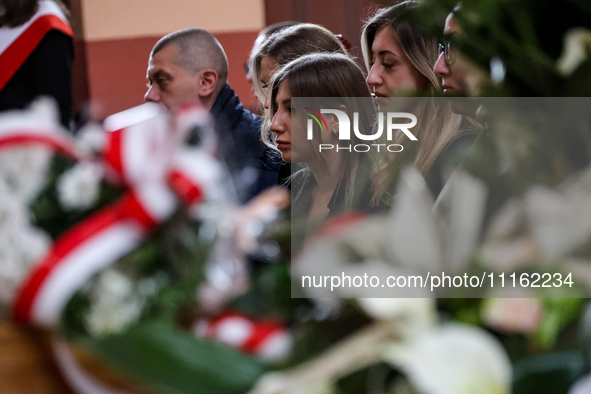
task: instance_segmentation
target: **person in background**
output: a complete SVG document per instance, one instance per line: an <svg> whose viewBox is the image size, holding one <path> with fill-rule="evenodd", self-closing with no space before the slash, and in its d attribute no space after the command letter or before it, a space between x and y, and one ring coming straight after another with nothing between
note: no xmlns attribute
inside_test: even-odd
<svg viewBox="0 0 591 394"><path fill-rule="evenodd" d="M462 7L458 6L448 16L446 20L443 33L446 38L446 42L440 45L439 55L434 66L434 71L441 79L444 96L478 96L480 90L487 78L484 72L456 51L452 46L448 40L453 36L461 33L460 27L455 17L455 13L460 11ZM457 112L462 112L460 108ZM470 115L474 115L473 111Z"/></svg>
<svg viewBox="0 0 591 394"><path fill-rule="evenodd" d="M67 10L58 0L2 0L0 7L0 110L22 109L37 97L42 96L52 97L59 107L61 123L68 129L72 112L72 82L71 71L73 55L73 33L67 18Z"/></svg>
<svg viewBox="0 0 591 394"><path fill-rule="evenodd" d="M348 56L348 53L341 41L331 32L322 26L305 23L283 28L269 37L265 42L258 47L254 47L249 61L252 71L252 80L255 94L267 112L269 107L268 98L268 87L271 77L283 66L289 62L301 56L311 53L325 52L332 53L340 53ZM292 171L290 163L286 163L281 166L278 184L291 186L289 179ZM269 128L270 117L266 111L261 132L262 140L270 146Z"/></svg>
<svg viewBox="0 0 591 394"><path fill-rule="evenodd" d="M441 94L441 81L432 69L438 57L438 45L436 37L428 34L414 22L417 10L416 2L406 1L393 6L380 10L368 20L364 28L361 41L364 58L368 71L367 82L372 89L383 111L387 110L391 97L408 95L428 96L416 100L411 112L417 115L418 123L413 129L418 141L403 154L383 154L372 174L374 189L373 202L377 204L381 202L387 205L391 203L397 175L405 160L412 162L423 175L434 197L437 198L449 176L447 161L460 148L473 142L476 134L463 128L461 116L452 113L449 107L426 97ZM400 139L406 138L401 132Z"/></svg>
<svg viewBox="0 0 591 394"><path fill-rule="evenodd" d="M327 29L319 25L306 23L302 23L281 30L270 37L258 48L254 47L251 55L250 62L252 69L252 80L255 93L261 103L265 108L269 108L268 86L271 78L281 67L301 56L312 53L340 53L344 55L349 55L345 47L335 35Z"/></svg>
<svg viewBox="0 0 591 394"><path fill-rule="evenodd" d="M254 43L251 53L256 53L263 44L272 35L286 28L299 24L301 22L290 21L286 21L273 24L266 27L260 31ZM251 85L253 82L252 66L249 59L244 65L247 80Z"/></svg>
<svg viewBox="0 0 591 394"><path fill-rule="evenodd" d="M246 202L264 190L277 184L280 161L260 140L261 119L244 109L238 97L227 82L228 64L226 55L222 47L215 37L203 29L192 28L173 32L159 40L151 51L147 70L148 88L144 98L148 102L160 103L171 111L177 110L184 104L198 103L209 112L216 123L216 130L222 155L227 163L240 201Z"/></svg>
<svg viewBox="0 0 591 394"><path fill-rule="evenodd" d="M332 149L319 151L320 144L336 145L339 141L339 121L334 115L325 115L324 125L313 125L312 136L310 141L306 124L308 111L319 111L323 108L335 108L349 114L358 113L359 130L364 134L372 134L376 111L362 71L350 57L340 53L313 53L298 58L281 68L271 80L269 104L272 117L270 129L273 134L270 144L280 151L284 162L301 164L305 167L292 176L292 218L305 220L305 234L308 238L326 219L343 212L364 207L363 190L357 189L357 179L367 173L367 167L371 166L370 155ZM299 107L291 98L307 98L306 107ZM349 142L353 144L361 143L356 133ZM297 244L292 250L299 250Z"/></svg>

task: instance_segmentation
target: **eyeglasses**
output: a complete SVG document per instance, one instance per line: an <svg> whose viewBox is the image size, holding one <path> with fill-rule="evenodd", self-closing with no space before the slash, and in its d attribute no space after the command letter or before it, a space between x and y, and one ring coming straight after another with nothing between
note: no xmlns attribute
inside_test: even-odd
<svg viewBox="0 0 591 394"><path fill-rule="evenodd" d="M447 42L443 44L440 43L438 44L439 48L439 55L440 57L443 52L445 62L448 66L454 64L455 60L455 55L452 50L451 45L449 42Z"/></svg>

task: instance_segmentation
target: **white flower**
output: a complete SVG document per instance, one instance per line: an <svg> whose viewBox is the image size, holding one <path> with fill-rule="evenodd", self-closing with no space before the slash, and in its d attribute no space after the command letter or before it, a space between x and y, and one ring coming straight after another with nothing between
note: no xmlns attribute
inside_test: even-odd
<svg viewBox="0 0 591 394"><path fill-rule="evenodd" d="M158 274L152 277L145 278L136 283L132 282L130 278L113 268L108 268L97 276L96 281L90 284L88 292L91 302L91 308L86 320L87 329L94 335L99 335L118 332L139 320L149 297L155 295L166 283L166 279Z"/></svg>
<svg viewBox="0 0 591 394"><path fill-rule="evenodd" d="M23 201L19 199L17 195L0 179L0 228L10 229L14 227L22 226L28 223L28 214Z"/></svg>
<svg viewBox="0 0 591 394"><path fill-rule="evenodd" d="M102 126L92 123L84 125L76 134L75 144L84 152L96 154L104 151L107 139L106 132L100 127Z"/></svg>
<svg viewBox="0 0 591 394"><path fill-rule="evenodd" d="M539 256L539 248L537 243L530 237L522 237L510 240L506 242L491 242L485 243L481 249L480 257L484 267L498 271L514 272L521 268L535 258Z"/></svg>
<svg viewBox="0 0 591 394"><path fill-rule="evenodd" d="M27 226L10 232L0 230L0 236L2 240L0 243L0 302L7 305L11 304L15 296L16 291L32 268L46 254L51 242L48 236L37 229Z"/></svg>
<svg viewBox="0 0 591 394"><path fill-rule="evenodd" d="M87 326L92 335L101 335L118 332L135 322L139 318L141 311L139 304L127 301L119 304L114 304L98 303L92 307L91 312L87 319Z"/></svg>
<svg viewBox="0 0 591 394"><path fill-rule="evenodd" d="M532 233L543 254L551 258L565 254L587 241L591 233L591 199L589 199L589 190L580 190L572 187L565 190L556 190L539 187L532 187L525 196L526 210Z"/></svg>
<svg viewBox="0 0 591 394"><path fill-rule="evenodd" d="M49 149L42 147L14 147L9 149L0 151L0 177L11 192L26 203L30 203L38 194L43 187L47 178L47 174L53 154Z"/></svg>
<svg viewBox="0 0 591 394"><path fill-rule="evenodd" d="M578 28L573 28L564 35L563 51L557 62L557 67L560 73L564 76L569 76L587 59L591 50L591 31L580 27Z"/></svg>
<svg viewBox="0 0 591 394"><path fill-rule="evenodd" d="M258 381L256 385L248 394L330 394L334 392L332 386L329 382L313 381L306 381L305 379L295 380L289 375L277 372L272 372L266 374Z"/></svg>
<svg viewBox="0 0 591 394"><path fill-rule="evenodd" d="M19 200L24 200L27 204L34 199L43 186L45 181L53 153L50 148L43 146L16 146L0 151L0 180L4 180L9 190L16 194ZM13 131L28 130L35 130L42 135L63 137L67 134L59 124L57 106L54 100L45 97L34 101L27 110L15 110L0 113L0 121L3 130L10 135Z"/></svg>
<svg viewBox="0 0 591 394"><path fill-rule="evenodd" d="M55 99L51 97L47 96L43 96L36 99L31 103L26 111L30 117L35 119L57 129L63 129L59 122L59 110L58 105Z"/></svg>
<svg viewBox="0 0 591 394"><path fill-rule="evenodd" d="M414 341L389 346L385 353L385 359L404 371L414 387L420 392L426 394L501 394L510 393L511 369L509 360L502 347L493 337L482 330L468 326L453 324L436 329Z"/></svg>
<svg viewBox="0 0 591 394"><path fill-rule="evenodd" d="M484 212L487 191L483 183L467 174L458 171L453 174L435 208L423 178L415 169L404 169L397 191L395 204L385 217L370 217L313 240L305 248L293 264L292 271L299 280L306 276L322 277L344 275L348 276L368 274L381 278L381 286L337 286L336 291L329 286L307 287L303 289L314 297L393 297L402 296L424 297L432 295L419 286L395 287L386 287L384 282L388 276L417 275L427 278L427 274L463 272L468 264L477 244Z"/></svg>
<svg viewBox="0 0 591 394"><path fill-rule="evenodd" d="M510 200L495 214L488 229L479 257L484 267L493 270L510 272L517 271L533 261L547 260L551 262L560 259L562 272L576 272L579 282L591 287L591 273L588 268L588 262L569 255L585 244L591 236L591 201L589 197L591 190L591 170L587 170L568 179L560 185L554 188L538 186L531 187L520 200Z"/></svg>
<svg viewBox="0 0 591 394"><path fill-rule="evenodd" d="M91 300L91 309L87 318L87 327L92 334L97 335L116 332L121 330L138 319L141 313L141 301L132 293L133 285L129 278L114 269L108 269L99 274L96 282L92 287L90 294Z"/></svg>
<svg viewBox="0 0 591 394"><path fill-rule="evenodd" d="M570 389L568 393L569 394L587 394L591 392L591 374L589 374L579 379Z"/></svg>
<svg viewBox="0 0 591 394"><path fill-rule="evenodd" d="M90 208L97 200L100 188L100 184L102 177L102 168L97 164L89 162L84 162L74 166L74 167L62 175L57 186L59 201L64 208L69 210Z"/></svg>
<svg viewBox="0 0 591 394"><path fill-rule="evenodd" d="M18 288L34 264L38 262L47 252L51 243L50 237L29 223L29 215L25 205L25 201L21 200L0 181L0 303L10 305Z"/></svg>
<svg viewBox="0 0 591 394"><path fill-rule="evenodd" d="M405 334L417 334L421 331L434 325L436 320L435 300L431 298L359 298L358 303L367 314L376 319L381 320L391 320L398 319L406 322L409 329Z"/></svg>
<svg viewBox="0 0 591 394"><path fill-rule="evenodd" d="M290 355L293 348L293 339L289 332L282 331L272 334L258 350L257 354L263 361L270 362L285 360L289 354Z"/></svg>

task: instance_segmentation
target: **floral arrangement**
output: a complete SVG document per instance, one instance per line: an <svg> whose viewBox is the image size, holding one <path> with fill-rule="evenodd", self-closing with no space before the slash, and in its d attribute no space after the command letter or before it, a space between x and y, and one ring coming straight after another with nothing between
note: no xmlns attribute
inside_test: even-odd
<svg viewBox="0 0 591 394"><path fill-rule="evenodd" d="M209 337L240 347L233 332L236 326L250 325L255 338L242 346L266 358L280 357L291 341L282 324L269 319L260 322L236 313L228 326L228 312L220 316L226 301L245 285L247 265L246 254L256 251L256 236L253 227L261 228L276 214L275 205L266 202L284 198L270 193L261 206L252 205L250 210L240 210L234 201L223 164L216 157L216 140L206 112L198 108L186 108L171 117L155 105L143 105L108 118L103 127L89 124L73 138L60 128L52 102L37 101L29 110L8 112L0 116L0 187L3 201L0 223L4 245L0 262L0 304L4 319L10 317L20 324L31 324L55 331L68 340L80 343L108 361L122 362L121 353L134 340L153 342L148 357L160 366L163 357L174 364L183 364L188 349L217 355L218 364L209 358L210 366L222 368L233 362L246 365L243 376L232 380L213 380L211 392L237 387L248 387L243 380L258 371L259 365L237 351L201 338ZM73 360L67 345L61 339L56 342L57 361L76 390L85 392L96 384ZM148 375L148 384L162 385L170 371L165 368L160 372L144 371L145 353L132 351L124 361L126 371L138 372L141 382ZM185 373L191 383L212 378L200 358ZM172 381L172 387L187 387L187 381Z"/></svg>

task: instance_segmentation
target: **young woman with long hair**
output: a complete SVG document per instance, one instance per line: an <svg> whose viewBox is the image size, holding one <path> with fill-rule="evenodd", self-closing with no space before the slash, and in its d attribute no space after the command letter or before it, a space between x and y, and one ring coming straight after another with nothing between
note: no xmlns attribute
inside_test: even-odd
<svg viewBox="0 0 591 394"><path fill-rule="evenodd" d="M368 205L368 198L363 199L364 189L358 185L372 167L372 157L370 152L357 153L353 150L337 150L333 148L344 141L339 140L339 120L337 116L325 113L323 123L307 122L311 114L327 108L336 109L346 113L352 121L358 112L358 128L362 134L372 134L377 112L362 71L351 58L342 54L321 53L303 56L289 63L276 73L271 81L270 102L272 145L281 152L283 160L289 163L301 163L305 168L293 174L292 189L292 217L306 219L308 224L306 231L308 235L328 216ZM346 143L351 146L364 142L351 132L351 139ZM294 98L307 98L302 102L295 103ZM321 145L332 148L321 149ZM312 136L308 134L312 126Z"/></svg>
<svg viewBox="0 0 591 394"><path fill-rule="evenodd" d="M439 45L435 36L428 34L415 22L418 18L416 2L412 1L405 1L393 6L380 10L369 19L363 30L361 42L365 63L368 70L367 81L381 106L388 106L392 97L403 96L433 96L441 92L440 78L432 71L439 54ZM460 146L473 143L475 133L467 132L461 116L454 114L448 106L425 97L415 100L411 110L417 117L418 123L412 130L418 141L408 144L405 136L401 133L397 137L400 143L405 145L405 154L384 154L371 174L374 190L372 201L390 203L393 196L391 192L398 174L405 160L410 160L425 178L434 196L437 197L447 179L445 168L445 159Z"/></svg>

